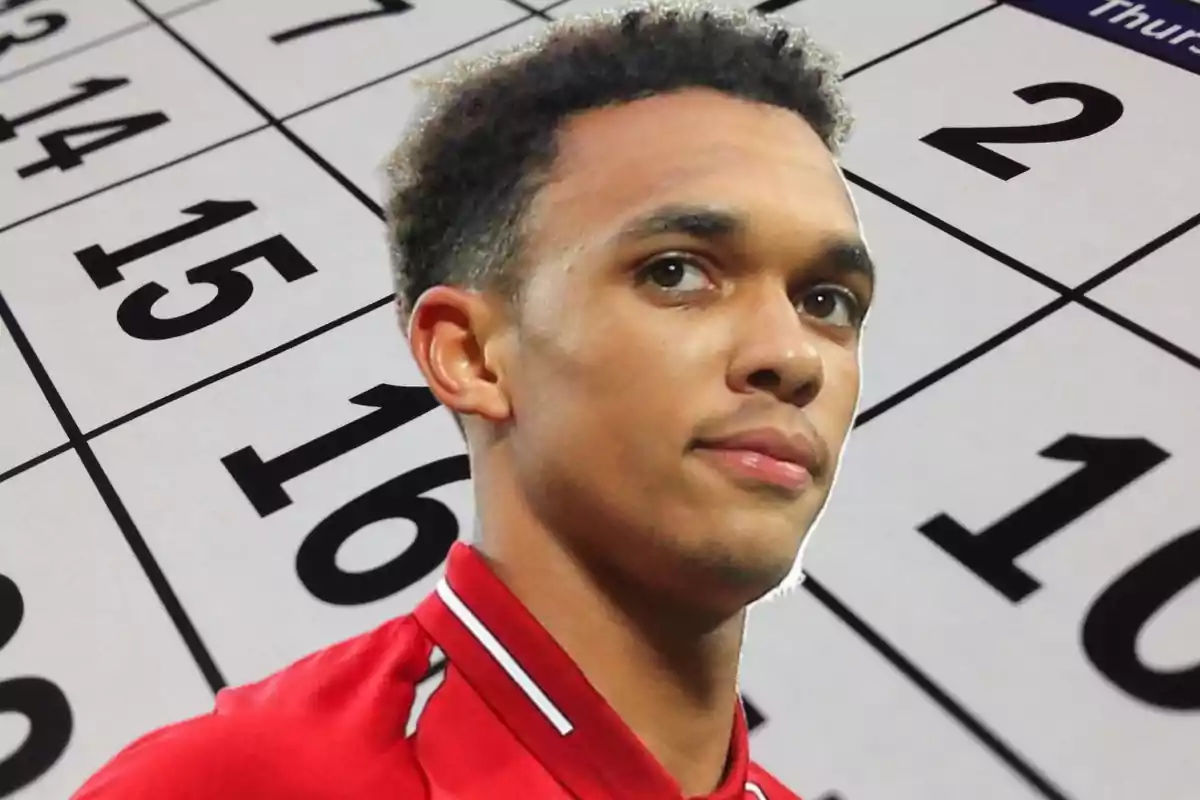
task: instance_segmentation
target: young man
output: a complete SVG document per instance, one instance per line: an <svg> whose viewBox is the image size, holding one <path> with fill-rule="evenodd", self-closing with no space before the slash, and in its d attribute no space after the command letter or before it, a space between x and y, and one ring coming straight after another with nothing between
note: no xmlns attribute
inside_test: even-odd
<svg viewBox="0 0 1200 800"><path fill-rule="evenodd" d="M443 581L414 613L304 659L259 683L222 691L212 713L153 732L124 750L76 795L77 800L257 800L264 798L363 800L574 798L581 800L793 800L796 796L751 760L737 677L746 606L797 579L801 543L826 502L858 400L860 337L873 289L872 268L835 154L849 126L827 64L802 33L749 12L706 11L692 6L620 12L558 25L518 52L463 67L434 88L432 105L394 156L389 220L401 317L415 357L435 397L455 414L469 444L479 527L478 541L454 545ZM449 661L442 683L416 716L413 696L436 648Z"/></svg>

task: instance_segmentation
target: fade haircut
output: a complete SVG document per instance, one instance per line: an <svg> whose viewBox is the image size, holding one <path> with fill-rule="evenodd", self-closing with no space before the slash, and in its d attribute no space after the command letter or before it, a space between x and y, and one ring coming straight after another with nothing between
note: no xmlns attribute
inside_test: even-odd
<svg viewBox="0 0 1200 800"><path fill-rule="evenodd" d="M496 293L514 313L520 307L522 228L533 199L549 176L557 155L556 136L569 117L586 111L689 88L710 88L735 97L789 109L807 121L835 157L850 132L851 120L842 100L834 57L814 44L807 32L776 17L699 2L660 2L629 4L598 14L570 17L551 23L520 46L457 62L441 77L421 82L429 91L416 119L387 162L388 194L386 213L394 285L401 324L406 332L416 300L431 286L446 285Z"/></svg>

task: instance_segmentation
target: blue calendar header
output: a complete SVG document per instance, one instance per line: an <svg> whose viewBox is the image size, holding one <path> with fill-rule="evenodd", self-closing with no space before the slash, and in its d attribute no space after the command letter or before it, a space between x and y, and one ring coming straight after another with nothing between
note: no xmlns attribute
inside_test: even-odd
<svg viewBox="0 0 1200 800"><path fill-rule="evenodd" d="M1042 0L1009 0L1009 4L1100 37L1191 71L1200 74L1200 0Z"/></svg>

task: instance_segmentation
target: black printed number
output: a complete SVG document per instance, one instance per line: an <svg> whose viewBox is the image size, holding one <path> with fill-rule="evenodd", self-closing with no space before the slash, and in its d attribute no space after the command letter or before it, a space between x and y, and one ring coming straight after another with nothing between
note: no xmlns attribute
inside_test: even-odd
<svg viewBox="0 0 1200 800"><path fill-rule="evenodd" d="M1012 602L1019 603L1041 586L1039 582L1015 564L1017 558L1139 478L1167 458L1167 454L1146 439L1104 439L1069 434L1038 454L1042 457L1083 464L1080 469L985 530L973 534L947 514L940 514L921 525L918 530Z"/></svg>
<svg viewBox="0 0 1200 800"><path fill-rule="evenodd" d="M284 236L276 235L209 262L188 269L183 273L189 284L212 286L217 293L196 309L174 316L161 316L155 312L155 305L170 292L158 282L146 283L128 294L118 308L116 318L121 329L134 338L149 341L167 340L199 331L234 314L252 298L255 288L253 280L238 270L261 258L286 282L292 282L316 273L316 268ZM197 218L109 253L95 244L74 253L76 258L97 287L102 290L122 282L124 277L120 270L130 263L228 223L256 210L256 206L248 201L225 201L207 200L181 210Z"/></svg>
<svg viewBox="0 0 1200 800"><path fill-rule="evenodd" d="M401 0L374 0L375 9L352 13L317 21L272 35L271 40L277 44L281 44L335 27L351 23L387 15L394 15L412 10L412 4Z"/></svg>
<svg viewBox="0 0 1200 800"><path fill-rule="evenodd" d="M0 762L0 797L7 797L36 781L52 767L66 750L73 734L73 717L68 701L60 688L44 678L28 676L0 680L0 714L16 713L26 718L29 724L28 734L18 748ZM0 651L4 648L20 627L24 614L23 598L16 584L0 573Z"/></svg>
<svg viewBox="0 0 1200 800"><path fill-rule="evenodd" d="M1172 540L1134 565L1102 591L1093 603L1082 625L1081 642L1085 653L1093 665L1112 682L1130 695L1148 704L1171 710L1191 711L1200 710L1200 652L1194 666L1176 670L1159 670L1145 664L1139 657L1137 648L1139 635L1148 622L1192 584L1200 580L1200 526Z"/></svg>
<svg viewBox="0 0 1200 800"><path fill-rule="evenodd" d="M1013 93L1031 105L1053 99L1074 99L1082 105L1079 111L1073 118L1039 125L979 127L943 127L921 138L922 142L1006 182L1028 171L1029 167L984 146L988 144L1011 143L1050 143L1070 141L1094 135L1114 125L1123 115L1124 107L1120 99L1105 91L1085 84L1065 82L1031 85Z"/></svg>
<svg viewBox="0 0 1200 800"><path fill-rule="evenodd" d="M19 177L28 178L53 168L64 171L83 165L83 156L146 132L168 122L168 118L162 111L145 114L113 118L86 124L58 129L37 138L47 153L46 159L21 167L16 171ZM13 117L0 114L0 143L16 138L19 127L125 86L130 82L125 78L91 78L72 85L76 92ZM87 141L77 147L71 144L72 137L87 137Z"/></svg>
<svg viewBox="0 0 1200 800"><path fill-rule="evenodd" d="M51 12L27 16L24 21L25 26L36 27L33 31L22 34L10 33L0 33L0 59L4 56L7 51L18 45L31 43L52 35L62 29L67 23L67 19L63 14ZM0 13L11 9L0 9Z"/></svg>
<svg viewBox="0 0 1200 800"><path fill-rule="evenodd" d="M460 532L456 516L442 502L421 496L434 489L470 478L469 463L465 454L435 461L385 481L328 515L310 531L297 551L295 566L300 581L314 597L333 605L359 605L390 597L432 573L443 562ZM350 399L352 404L374 409L345 425L266 461L250 446L221 458L227 471L260 516L266 517L290 505L292 501L282 485L433 410L439 405L427 387L408 387L380 384ZM417 534L411 545L395 558L366 572L348 573L337 565L337 552L356 533L371 524L391 519L406 519L416 524Z"/></svg>
<svg viewBox="0 0 1200 800"><path fill-rule="evenodd" d="M764 0L754 6L754 10L760 13L773 13L784 9L798 2L798 0Z"/></svg>
<svg viewBox="0 0 1200 800"><path fill-rule="evenodd" d="M296 558L296 570L301 581L314 597L335 605L357 605L384 599L428 576L442 564L460 533L455 515L441 502L421 495L429 491L470 477L467 456L460 455L439 460L388 480L337 510L316 526L301 545ZM408 519L418 527L415 541L395 559L366 572L348 573L338 567L335 560L339 550L351 536L371 524L391 519Z"/></svg>
<svg viewBox="0 0 1200 800"><path fill-rule="evenodd" d="M1079 469L988 528L973 533L944 513L918 526L919 531L1013 604L1019 604L1042 587L1039 581L1016 565L1014 560L1139 479L1170 456L1147 439L1113 439L1070 434L1039 453L1044 457L1081 463ZM1149 621L1200 578L1200 528L1193 529L1164 545L1127 570L1099 594L1084 617L1080 642L1087 658L1114 686L1146 703L1171 710L1200 710L1200 652L1195 666L1176 670L1158 670L1141 661L1136 647L1139 634Z"/></svg>

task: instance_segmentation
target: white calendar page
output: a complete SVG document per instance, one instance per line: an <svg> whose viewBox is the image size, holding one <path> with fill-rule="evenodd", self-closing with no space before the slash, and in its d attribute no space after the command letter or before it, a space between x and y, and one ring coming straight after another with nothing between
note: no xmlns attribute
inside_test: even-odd
<svg viewBox="0 0 1200 800"><path fill-rule="evenodd" d="M380 164L414 113L414 80L459 56L514 44L556 18L610 6L599 0L296 0L0 0L0 799L61 800L136 735L209 709L215 690L257 679L308 653L408 612L436 583L448 547L470 527L475 510L462 442L448 413L434 403L395 326L382 225ZM801 588L752 608L742 674L755 758L810 800L1195 800L1200 782L1200 337L1200 158L1200 4L1183 0L730 0L802 24L838 54L858 126L843 161L882 275L866 348L863 404L841 479L807 551ZM213 262L244 275L248 292L195 285ZM420 525L404 515L416 495L436 502Z"/></svg>

